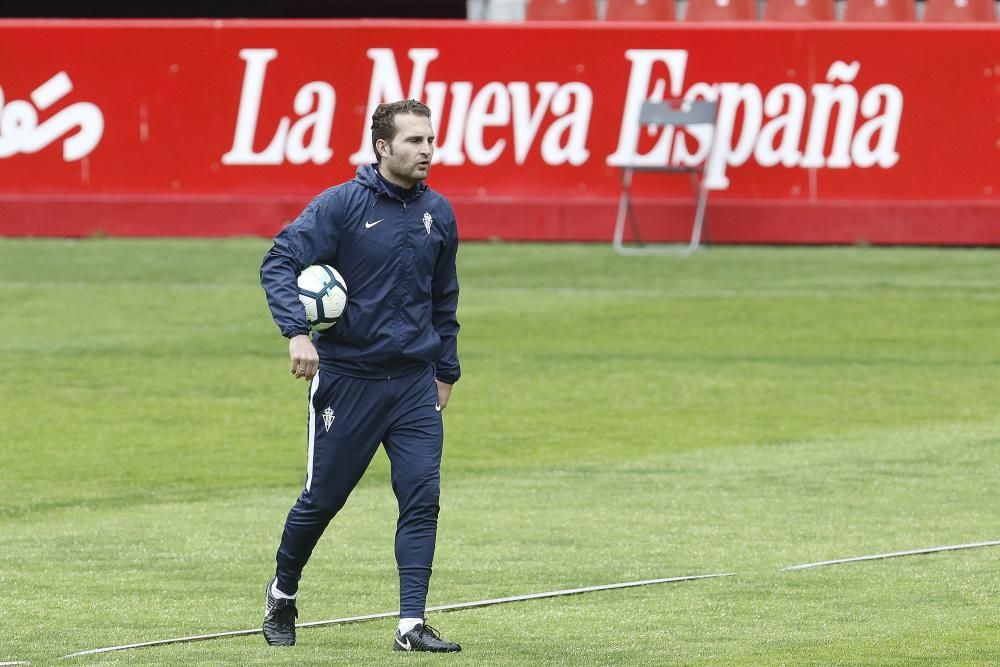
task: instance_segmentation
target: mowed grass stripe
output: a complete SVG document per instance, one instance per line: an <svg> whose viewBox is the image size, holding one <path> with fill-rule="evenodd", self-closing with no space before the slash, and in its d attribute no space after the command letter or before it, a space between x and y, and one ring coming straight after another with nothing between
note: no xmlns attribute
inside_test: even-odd
<svg viewBox="0 0 1000 667"><path fill-rule="evenodd" d="M870 294L863 285L852 286L846 285L830 289L718 290L696 289L659 289L600 287L561 287L557 286L507 287L475 286L475 291L517 295L549 295L588 298L596 295L607 298L648 299L708 299L727 300L740 299L759 300L782 299L884 299L888 294L900 298L924 300L929 299L987 301L1000 300L992 284L933 284L886 287L880 294ZM246 283L135 281L114 284L109 281L77 281L66 282L42 281L0 281L0 289L35 291L42 289L61 290L90 290L97 287L133 291L148 291L154 289L165 289L175 291L246 290Z"/></svg>

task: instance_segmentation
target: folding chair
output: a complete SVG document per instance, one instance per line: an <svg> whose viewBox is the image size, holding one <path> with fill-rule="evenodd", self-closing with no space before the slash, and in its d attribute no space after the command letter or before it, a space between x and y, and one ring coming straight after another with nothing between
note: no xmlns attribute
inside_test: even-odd
<svg viewBox="0 0 1000 667"><path fill-rule="evenodd" d="M622 187L613 239L613 249L623 255L666 254L690 255L700 247L708 194L704 181L705 165L696 166L677 166L668 164L659 166L639 166L627 165L622 167ZM679 248L663 245L649 247L642 241L638 223L632 206L631 189L634 172L683 173L689 174L693 191L696 198L696 207L690 240L687 245ZM696 125L709 125L713 129L707 155L711 157L714 141L718 102L667 99L661 102L647 101L641 105L639 120L641 126L653 125L680 128ZM630 222L635 246L625 246L624 239L626 217Z"/></svg>

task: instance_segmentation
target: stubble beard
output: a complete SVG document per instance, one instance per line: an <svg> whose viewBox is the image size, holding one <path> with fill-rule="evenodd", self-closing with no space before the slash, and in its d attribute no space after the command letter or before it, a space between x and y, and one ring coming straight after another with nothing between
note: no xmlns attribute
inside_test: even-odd
<svg viewBox="0 0 1000 667"><path fill-rule="evenodd" d="M386 165L387 170L391 176L400 181L412 183L411 188L426 179L429 173L429 167L421 175L421 170L415 165L412 166L405 170L398 165L394 164L391 159Z"/></svg>

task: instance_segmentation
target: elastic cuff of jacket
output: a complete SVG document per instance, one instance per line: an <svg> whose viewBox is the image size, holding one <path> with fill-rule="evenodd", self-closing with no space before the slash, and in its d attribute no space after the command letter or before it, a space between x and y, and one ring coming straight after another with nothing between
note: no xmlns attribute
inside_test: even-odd
<svg viewBox="0 0 1000 667"><path fill-rule="evenodd" d="M300 335L304 335L308 336L310 332L309 330L295 330L287 333L283 334L286 338L290 339Z"/></svg>
<svg viewBox="0 0 1000 667"><path fill-rule="evenodd" d="M453 385L458 381L459 377L457 376L447 376L438 374L436 377L436 379L446 384Z"/></svg>

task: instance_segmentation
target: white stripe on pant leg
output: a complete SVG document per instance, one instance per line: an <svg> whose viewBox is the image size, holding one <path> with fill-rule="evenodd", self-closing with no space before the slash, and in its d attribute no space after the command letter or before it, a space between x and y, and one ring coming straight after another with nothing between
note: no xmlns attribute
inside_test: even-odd
<svg viewBox="0 0 1000 667"><path fill-rule="evenodd" d="M313 400L319 386L320 373L318 370L312 381L309 397L309 413L308 426L307 473L305 486L306 490L310 490L313 474L316 425L316 415Z"/></svg>

